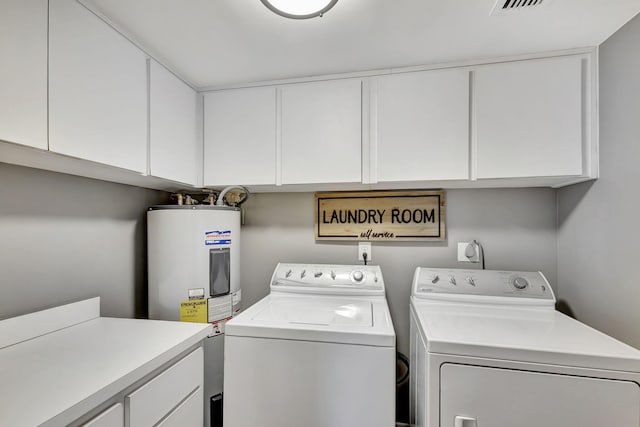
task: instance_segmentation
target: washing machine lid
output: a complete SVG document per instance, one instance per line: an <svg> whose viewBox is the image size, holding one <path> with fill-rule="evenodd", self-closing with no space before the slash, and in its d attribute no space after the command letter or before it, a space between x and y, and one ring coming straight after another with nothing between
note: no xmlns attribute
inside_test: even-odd
<svg viewBox="0 0 640 427"><path fill-rule="evenodd" d="M395 333L385 297L351 297L285 294L271 294L234 318L225 325L225 335L230 336L237 336L312 341L378 346L395 346Z"/></svg>
<svg viewBox="0 0 640 427"><path fill-rule="evenodd" d="M640 372L640 351L554 310L539 308L426 301L411 297L411 311L418 321L418 327L427 344L427 352L434 353L579 367L609 370Z"/></svg>

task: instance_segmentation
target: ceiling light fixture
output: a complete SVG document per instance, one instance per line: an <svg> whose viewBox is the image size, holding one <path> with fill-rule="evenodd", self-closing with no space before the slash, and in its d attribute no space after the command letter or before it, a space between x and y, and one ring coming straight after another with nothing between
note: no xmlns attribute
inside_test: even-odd
<svg viewBox="0 0 640 427"><path fill-rule="evenodd" d="M338 0L261 0L264 5L276 14L293 19L307 19L317 17L321 17L335 5Z"/></svg>

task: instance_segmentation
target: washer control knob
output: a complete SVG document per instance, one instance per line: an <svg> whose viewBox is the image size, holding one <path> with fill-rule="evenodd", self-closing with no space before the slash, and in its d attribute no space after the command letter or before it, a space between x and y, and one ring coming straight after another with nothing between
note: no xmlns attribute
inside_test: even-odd
<svg viewBox="0 0 640 427"><path fill-rule="evenodd" d="M364 274L361 270L357 270L352 273L352 278L357 282L361 282L364 278Z"/></svg>
<svg viewBox="0 0 640 427"><path fill-rule="evenodd" d="M333 281L334 280L336 279L336 273L332 270L330 274L330 275Z"/></svg>
<svg viewBox="0 0 640 427"><path fill-rule="evenodd" d="M522 290L528 287L529 283L528 282L525 278L521 277L517 277L512 280L512 284L516 289L521 290Z"/></svg>
<svg viewBox="0 0 640 427"><path fill-rule="evenodd" d="M292 270L290 269L286 272L285 277L288 278L291 276L292 272Z"/></svg>
<svg viewBox="0 0 640 427"><path fill-rule="evenodd" d="M456 276L450 275L449 278L449 283L453 285L457 285L457 283L455 277Z"/></svg>
<svg viewBox="0 0 640 427"><path fill-rule="evenodd" d="M468 284L475 287L476 285L475 279L471 276L465 277Z"/></svg>
<svg viewBox="0 0 640 427"><path fill-rule="evenodd" d="M434 284L436 284L440 279L440 278L438 274L434 274L431 278L431 282Z"/></svg>
<svg viewBox="0 0 640 427"><path fill-rule="evenodd" d="M314 272L314 277L317 278L321 277L324 274L321 272L316 272L315 274Z"/></svg>
<svg viewBox="0 0 640 427"><path fill-rule="evenodd" d="M306 270L302 270L301 275L300 273L300 278L303 279L306 275Z"/></svg>

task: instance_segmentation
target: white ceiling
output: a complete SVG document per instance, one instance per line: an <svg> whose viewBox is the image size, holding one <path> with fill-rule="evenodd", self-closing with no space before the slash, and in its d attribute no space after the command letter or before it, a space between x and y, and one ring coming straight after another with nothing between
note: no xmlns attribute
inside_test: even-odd
<svg viewBox="0 0 640 427"><path fill-rule="evenodd" d="M143 46L148 52L195 86L201 88L286 78L387 68L521 54L599 45L640 11L640 0L548 0L546 5L502 16L489 16L495 0L339 0L336 6L323 17L309 20L292 20L275 15L258 0L83 0L84 4L103 15L119 29Z"/></svg>

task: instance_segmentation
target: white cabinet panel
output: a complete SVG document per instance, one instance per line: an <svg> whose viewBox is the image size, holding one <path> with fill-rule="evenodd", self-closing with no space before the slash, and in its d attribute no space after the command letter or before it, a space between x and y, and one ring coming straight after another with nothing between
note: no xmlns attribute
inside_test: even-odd
<svg viewBox="0 0 640 427"><path fill-rule="evenodd" d="M336 80L283 86L279 89L281 93L281 114L282 184L362 182L361 163L361 122L362 85L360 80Z"/></svg>
<svg viewBox="0 0 640 427"><path fill-rule="evenodd" d="M443 364L441 370L440 427L454 427L455 416L464 416L477 419L479 426L503 427L619 426L638 426L640 417L640 387L632 382L492 368L451 364Z"/></svg>
<svg viewBox="0 0 640 427"><path fill-rule="evenodd" d="M124 427L124 409L122 403L117 403L94 418L90 421L83 426L85 427Z"/></svg>
<svg viewBox="0 0 640 427"><path fill-rule="evenodd" d="M154 60L149 59L149 131L150 145L149 158L150 174L154 176L197 186L202 166L201 155L202 149L198 129L198 93Z"/></svg>
<svg viewBox="0 0 640 427"><path fill-rule="evenodd" d="M145 54L91 12L74 0L51 0L50 5L49 64L49 147L51 151L144 173L147 169L147 75Z"/></svg>
<svg viewBox="0 0 640 427"><path fill-rule="evenodd" d="M498 64L480 67L474 72L475 136L477 147L477 178L545 177L546 176L583 175L583 58L579 56Z"/></svg>
<svg viewBox="0 0 640 427"><path fill-rule="evenodd" d="M204 399L202 387L199 387L193 394L176 408L168 417L158 424L158 427L201 427L204 421L203 410L203 401Z"/></svg>
<svg viewBox="0 0 640 427"><path fill-rule="evenodd" d="M199 348L125 398L129 420L130 427L137 427L155 425L184 399L199 387L203 385L204 374L203 369L204 364L202 348ZM200 399L200 412L203 413L203 401Z"/></svg>
<svg viewBox="0 0 640 427"><path fill-rule="evenodd" d="M273 86L256 88L229 90L206 93L204 99L204 184L208 186L219 186L237 184L247 185L276 184L276 90Z"/></svg>
<svg viewBox="0 0 640 427"><path fill-rule="evenodd" d="M8 141L43 149L47 149L47 15L48 11L47 0L1 0L0 5L0 56L2 60L0 67L0 140Z"/></svg>
<svg viewBox="0 0 640 427"><path fill-rule="evenodd" d="M374 162L372 180L379 182L463 179L469 179L469 72L465 70L444 70L399 74L386 76L373 81L372 106L372 156L377 159L377 168Z"/></svg>

